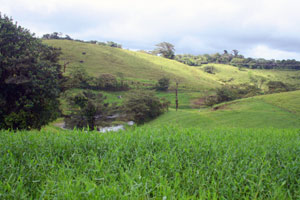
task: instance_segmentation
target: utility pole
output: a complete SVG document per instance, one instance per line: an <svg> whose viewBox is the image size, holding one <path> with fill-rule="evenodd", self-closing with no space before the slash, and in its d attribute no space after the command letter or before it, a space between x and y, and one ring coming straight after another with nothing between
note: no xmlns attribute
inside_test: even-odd
<svg viewBox="0 0 300 200"><path fill-rule="evenodd" d="M178 109L178 83L179 85L178 81L176 81L176 85L175 92L176 98L175 96L176 100L175 98L176 108L176 113Z"/></svg>
<svg viewBox="0 0 300 200"><path fill-rule="evenodd" d="M71 62L68 62L64 61L63 70L65 74L66 71L66 69L67 65Z"/></svg>

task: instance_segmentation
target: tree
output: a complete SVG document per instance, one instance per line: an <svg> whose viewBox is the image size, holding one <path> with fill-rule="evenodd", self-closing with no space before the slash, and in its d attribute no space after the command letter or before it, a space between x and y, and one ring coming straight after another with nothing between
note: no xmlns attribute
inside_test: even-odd
<svg viewBox="0 0 300 200"><path fill-rule="evenodd" d="M216 69L215 67L211 65L208 65L204 67L203 70L208 73L213 74L215 74L217 70Z"/></svg>
<svg viewBox="0 0 300 200"><path fill-rule="evenodd" d="M270 93L280 92L289 91L289 87L287 85L280 81L269 81L267 84L269 90L269 94Z"/></svg>
<svg viewBox="0 0 300 200"><path fill-rule="evenodd" d="M39 129L43 126L56 119L59 114L59 103L58 98L61 91L61 83L63 79L61 67L58 63L58 58L60 54L60 50L45 45L27 30L13 23L13 20L0 14L0 108L0 129Z"/></svg>
<svg viewBox="0 0 300 200"><path fill-rule="evenodd" d="M165 100L166 99L160 99L152 92L141 91L137 91L135 92L131 92L127 97L123 105L124 112L125 112L129 119L133 119L136 123L141 124L157 117L161 114L168 110L168 108L170 104L170 102Z"/></svg>
<svg viewBox="0 0 300 200"><path fill-rule="evenodd" d="M155 52L162 55L163 57L171 59L174 59L175 55L175 50L174 45L171 44L167 42L163 42L161 43L160 43L156 45L158 47L155 50Z"/></svg>
<svg viewBox="0 0 300 200"><path fill-rule="evenodd" d="M157 83L156 89L162 91L167 91L169 87L170 83L170 79L166 77L164 77L158 80L158 85Z"/></svg>
<svg viewBox="0 0 300 200"><path fill-rule="evenodd" d="M117 86L117 80L116 76L115 76L111 74L105 73L107 74L102 74L97 78L96 82L98 89L108 90L109 92L109 90L113 91Z"/></svg>
<svg viewBox="0 0 300 200"><path fill-rule="evenodd" d="M67 128L84 128L88 127L92 130L93 130L98 126L105 124L106 117L109 115L109 109L108 105L103 101L106 99L101 93L97 94L96 94L89 92L84 92L68 98L68 101L71 113L65 118L65 123Z"/></svg>
<svg viewBox="0 0 300 200"><path fill-rule="evenodd" d="M70 73L68 83L67 81L68 88L77 88L86 89L90 89L91 85L91 82L93 82L93 77L89 76L86 70L81 66L73 68L71 72Z"/></svg>
<svg viewBox="0 0 300 200"><path fill-rule="evenodd" d="M108 41L106 44L106 45L111 47L122 48L122 45L112 41Z"/></svg>
<svg viewBox="0 0 300 200"><path fill-rule="evenodd" d="M235 49L233 50L232 50L234 57L238 57L239 51Z"/></svg>

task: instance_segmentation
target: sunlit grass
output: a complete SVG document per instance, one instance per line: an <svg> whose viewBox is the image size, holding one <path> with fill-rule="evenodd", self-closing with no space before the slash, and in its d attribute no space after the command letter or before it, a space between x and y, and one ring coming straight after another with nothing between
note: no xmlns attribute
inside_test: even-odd
<svg viewBox="0 0 300 200"><path fill-rule="evenodd" d="M177 126L155 128L148 126L123 132L102 134L95 132L88 133L80 131L60 131L45 129L40 132L34 131L16 132L2 131L0 135L0 199L6 199L296 199L300 198L299 181L300 166L299 153L300 140L299 129L217 129L205 130L201 128L193 128L183 129Z"/></svg>
<svg viewBox="0 0 300 200"><path fill-rule="evenodd" d="M195 110L189 110L181 109L177 112L173 109L149 123L154 126L159 126L171 123L175 123L180 125L183 127L202 127L206 128L223 127L229 127L258 128L268 127L287 128L291 127L300 128L300 91L295 91L293 92L288 92L276 94L253 97L225 103L218 105L219 109L215 110L211 108L206 108Z"/></svg>
<svg viewBox="0 0 300 200"><path fill-rule="evenodd" d="M215 74L210 74L203 71L202 68L206 66L194 67L186 65L176 61L144 53L97 45L65 40L46 40L43 42L56 47L61 47L63 54L61 58L61 63L70 62L67 66L66 74L74 67L81 66L87 70L89 74L96 77L103 73L111 73L115 75L123 75L125 79L130 81L139 82L138 87L146 87L142 84L150 84L154 85L161 77L167 77L171 79L171 89L174 89L175 81L176 80L180 82L179 87L184 90L193 91L197 91L203 94L219 87L225 82L228 84L233 84L250 83L250 76L258 78L263 77L269 80L280 81L299 86L300 75L300 71L259 70L244 69L240 70L236 67L220 64L208 64L214 66L217 70ZM267 85L262 85L265 90ZM83 64L79 62L83 60ZM82 54L84 51L86 54Z"/></svg>

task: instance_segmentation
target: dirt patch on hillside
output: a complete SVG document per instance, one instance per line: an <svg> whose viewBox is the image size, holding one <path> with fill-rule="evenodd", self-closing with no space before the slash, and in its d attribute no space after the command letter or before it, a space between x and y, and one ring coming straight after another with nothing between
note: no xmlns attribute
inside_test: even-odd
<svg viewBox="0 0 300 200"><path fill-rule="evenodd" d="M228 106L228 104L223 105L217 106L212 108L212 111L223 110L227 108Z"/></svg>
<svg viewBox="0 0 300 200"><path fill-rule="evenodd" d="M216 106L212 108L212 111L223 110L231 110L231 108L229 108L229 106L236 103L237 102L233 102L231 103L224 104L222 105Z"/></svg>

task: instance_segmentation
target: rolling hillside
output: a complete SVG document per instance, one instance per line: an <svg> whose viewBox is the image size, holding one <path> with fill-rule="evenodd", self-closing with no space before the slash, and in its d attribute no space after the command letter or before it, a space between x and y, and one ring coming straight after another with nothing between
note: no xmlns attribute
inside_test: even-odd
<svg viewBox="0 0 300 200"><path fill-rule="evenodd" d="M185 127L200 127L205 128L224 127L261 128L265 127L286 128L300 128L300 91L292 91L294 92L289 92L267 95L260 96L239 100L218 105L211 109L211 108L196 110L180 110L177 112L173 109L148 124L150 126L158 126L168 124L176 124Z"/></svg>
<svg viewBox="0 0 300 200"><path fill-rule="evenodd" d="M204 72L195 68L193 68L173 60L169 60L164 58L151 55L144 53L137 52L116 48L78 42L65 40L46 40L45 43L52 46L61 48L63 53L61 60L62 64L66 61L70 62L67 72L73 67L83 66L91 76L97 76L103 73L110 73L116 75L122 74L127 79L144 83L156 84L157 80L165 76L171 79L176 79L181 82L180 87L191 90L205 90L215 88L221 85L215 81L215 80Z"/></svg>
<svg viewBox="0 0 300 200"><path fill-rule="evenodd" d="M125 77L125 79L144 84L155 84L157 80L165 76L173 80L171 84L174 85L174 81L175 79L180 81L180 88L184 90L204 92L213 90L223 84L232 84L249 83L251 77L258 79L263 77L267 80L282 81L289 84L300 86L300 71L257 70L246 69L240 70L236 67L228 65L216 64L208 64L215 67L217 70L215 74L210 74L203 71L204 66L198 67L192 67L173 60L167 59L157 56L150 55L146 53L138 52L122 49L98 45L66 40L44 40L44 43L56 47L61 47L63 54L61 58L61 63L70 62L67 68L66 74L74 67L83 66L91 76L97 76L102 73L111 73L117 75L117 76L121 74Z"/></svg>
<svg viewBox="0 0 300 200"><path fill-rule="evenodd" d="M86 69L89 74L95 77L102 73L111 73L117 75L122 74L126 80L146 85L154 85L158 80L164 76L168 77L172 80L176 79L180 81L179 106L180 110L176 113L173 109L175 96L174 92L157 92L158 96L166 98L172 102L170 111L157 119L149 123L150 127L169 123L175 123L185 127L196 126L204 128L221 127L276 127L280 128L293 127L300 128L300 110L298 102L300 102L300 91L261 96L239 100L221 105L219 105L220 108L213 111L209 108L203 109L189 109L197 107L192 103L205 95L210 94L218 87L224 84L230 84L253 83L253 79L259 80L264 78L265 82L260 86L264 89L268 89L265 84L270 80L277 81L281 81L294 86L299 87L300 71L259 70L245 69L240 70L236 67L228 65L216 64L208 64L216 69L215 75L203 71L206 65L199 67L191 67L173 60L151 55L144 53L98 45L66 40L44 40L49 45L62 48L63 54L61 58L61 63L70 62L67 69L66 73L70 72L72 68L80 66ZM105 94L111 102L121 102L117 97L125 92L106 92Z"/></svg>
<svg viewBox="0 0 300 200"><path fill-rule="evenodd" d="M265 79L266 80L262 86L262 89L267 89L265 85L266 82L270 80L275 81L279 81L283 82L287 84L294 85L298 87L300 87L300 71L277 70L270 70L254 69L242 68L240 71L238 67L230 66L232 65L218 64L208 64L198 67L196 67L197 69L202 70L207 66L212 66L216 69L216 73L210 77L216 81L219 81L228 84L237 84L248 83L252 81L253 79L257 80L259 85L261 79Z"/></svg>

